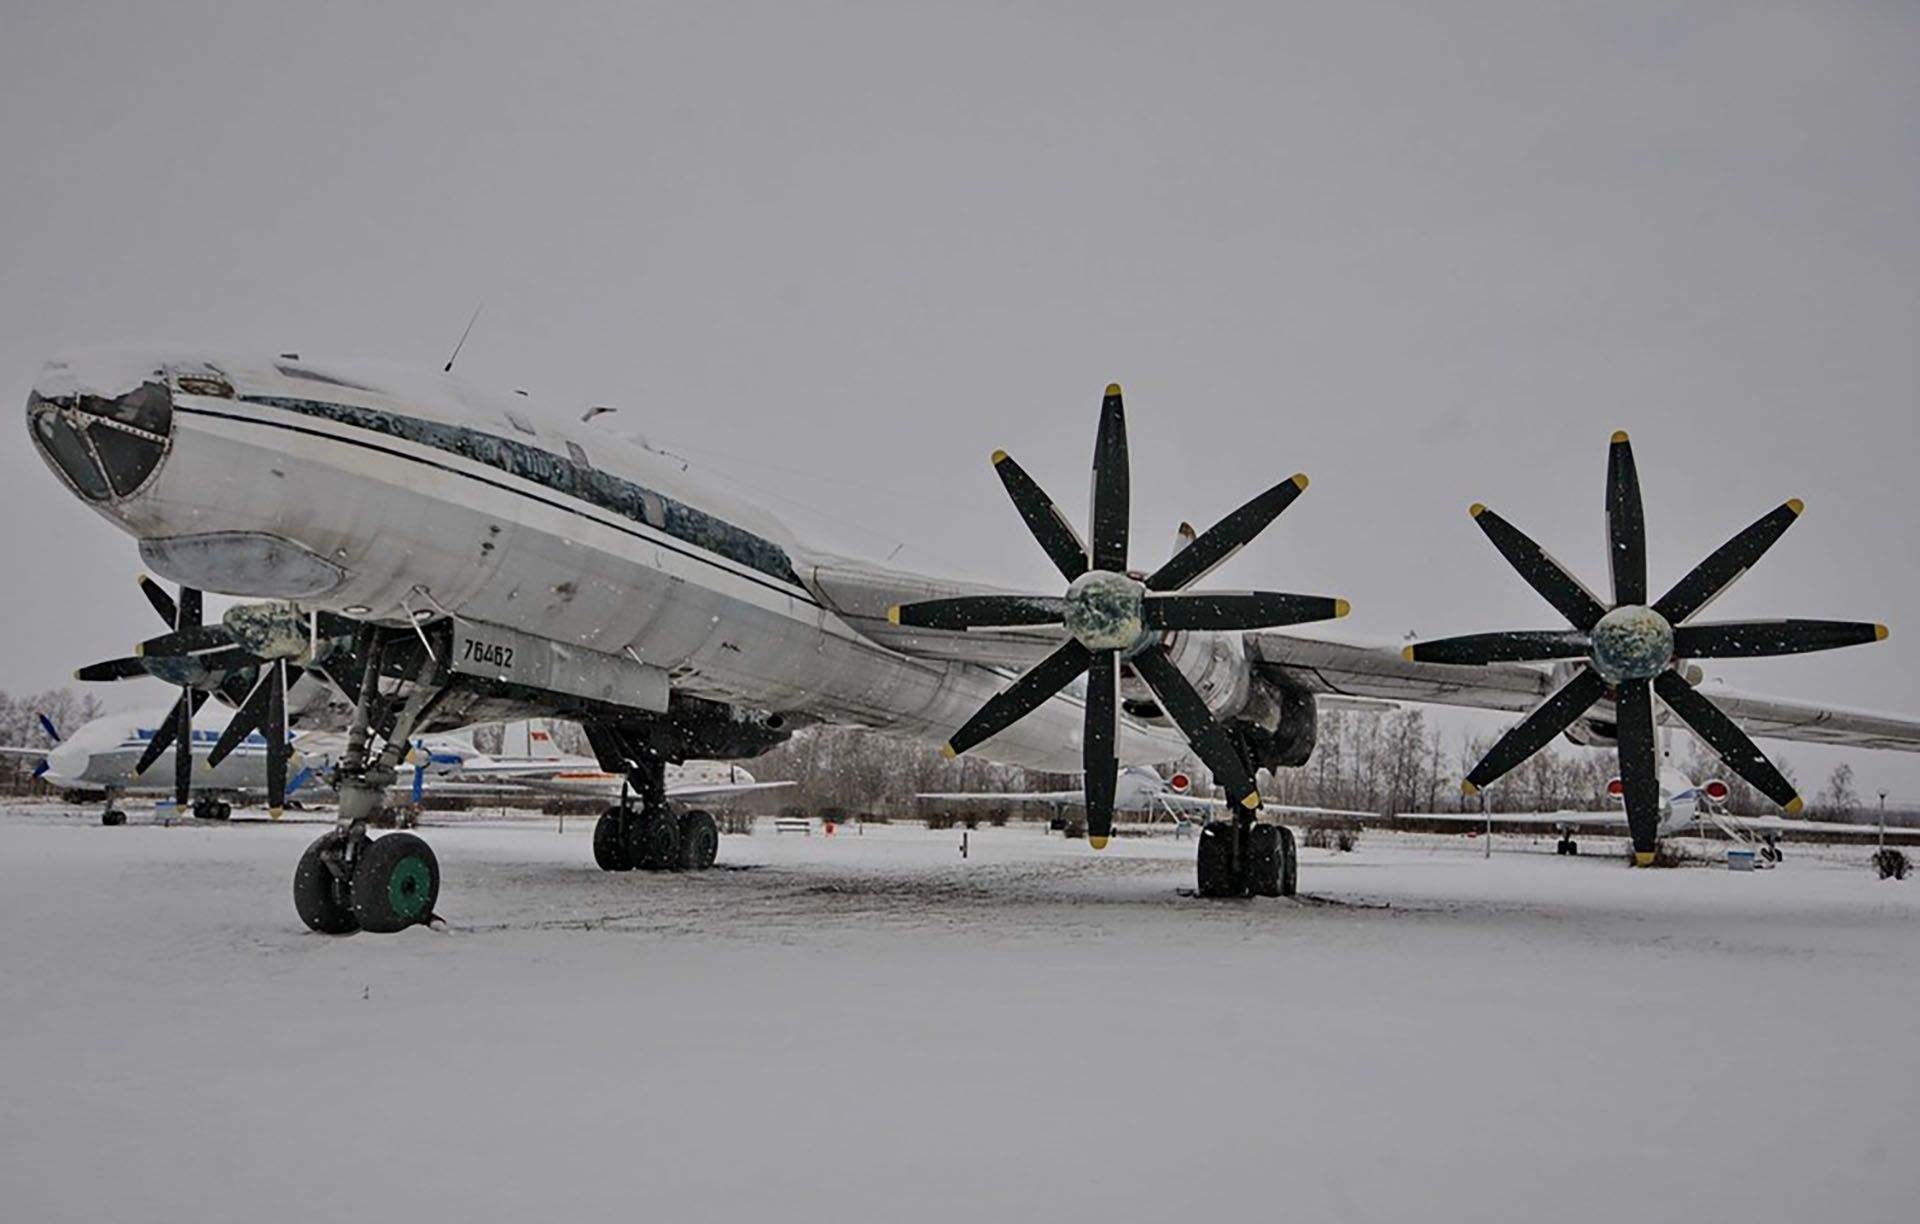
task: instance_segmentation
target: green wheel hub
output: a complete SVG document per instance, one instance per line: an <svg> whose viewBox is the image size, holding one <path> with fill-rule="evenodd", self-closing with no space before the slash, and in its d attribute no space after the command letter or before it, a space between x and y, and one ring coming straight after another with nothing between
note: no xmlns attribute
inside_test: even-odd
<svg viewBox="0 0 1920 1224"><path fill-rule="evenodd" d="M388 892L389 902L395 914L406 918L418 919L426 906L431 885L431 872L423 860L415 855L409 855L395 864L388 878Z"/></svg>

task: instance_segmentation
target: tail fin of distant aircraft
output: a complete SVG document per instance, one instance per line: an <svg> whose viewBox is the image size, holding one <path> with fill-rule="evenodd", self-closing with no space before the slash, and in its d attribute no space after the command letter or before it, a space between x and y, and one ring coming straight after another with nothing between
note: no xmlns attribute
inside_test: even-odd
<svg viewBox="0 0 1920 1224"><path fill-rule="evenodd" d="M559 758L563 755L557 746L550 719L533 719L507 724L503 730L501 755L510 758L518 757L538 760Z"/></svg>

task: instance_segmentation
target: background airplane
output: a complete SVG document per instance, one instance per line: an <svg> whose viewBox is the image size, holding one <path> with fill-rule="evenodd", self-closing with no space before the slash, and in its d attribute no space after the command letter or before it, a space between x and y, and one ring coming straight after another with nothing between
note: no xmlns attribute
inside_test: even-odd
<svg viewBox="0 0 1920 1224"><path fill-rule="evenodd" d="M104 715L79 726L64 738L44 717L41 725L53 742L46 748L7 746L0 749L11 754L39 754L45 758L34 774L52 787L70 795L104 798L103 824L123 824L126 815L115 804L124 795L169 795L175 792L177 737L153 754L154 741L173 713L170 708ZM232 797L267 796L269 753L266 737L257 730L246 735L216 764L208 764L208 757L229 726L230 712L214 702L203 712L192 731L190 762L194 816L204 819L225 819L231 815ZM311 759L297 741L290 746L291 775L285 787L289 796L312 784L324 759Z"/></svg>

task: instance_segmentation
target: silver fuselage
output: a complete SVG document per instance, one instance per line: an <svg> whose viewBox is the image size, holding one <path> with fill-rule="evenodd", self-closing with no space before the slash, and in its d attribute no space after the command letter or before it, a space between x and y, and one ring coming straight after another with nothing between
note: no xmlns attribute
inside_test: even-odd
<svg viewBox="0 0 1920 1224"><path fill-rule="evenodd" d="M661 670L675 690L755 709L833 722L863 724L939 743L1007 682L1005 674L970 664L908 657L853 630L808 584L813 559L770 515L700 484L659 453L516 396L494 396L450 377L407 370L117 353L50 362L35 396L121 395L145 381L164 380L172 405L161 458L146 472L134 466L104 498L63 472L74 493L138 540L148 565L177 582L234 595L294 599L306 606L394 624L420 613L506 627ZM981 755L1043 770L1078 770L1083 712L1071 690L982 746ZM1144 763L1173 760L1185 749L1173 729L1123 720L1122 760ZM53 464L47 436L36 422L35 441Z"/></svg>

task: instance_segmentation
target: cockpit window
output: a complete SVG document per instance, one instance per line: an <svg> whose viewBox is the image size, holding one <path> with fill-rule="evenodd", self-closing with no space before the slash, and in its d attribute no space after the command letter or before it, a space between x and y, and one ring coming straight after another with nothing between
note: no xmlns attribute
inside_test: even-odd
<svg viewBox="0 0 1920 1224"><path fill-rule="evenodd" d="M109 491L84 440L58 413L51 404L39 407L34 416L34 430L46 453L84 496L93 500L105 500L109 495Z"/></svg>

